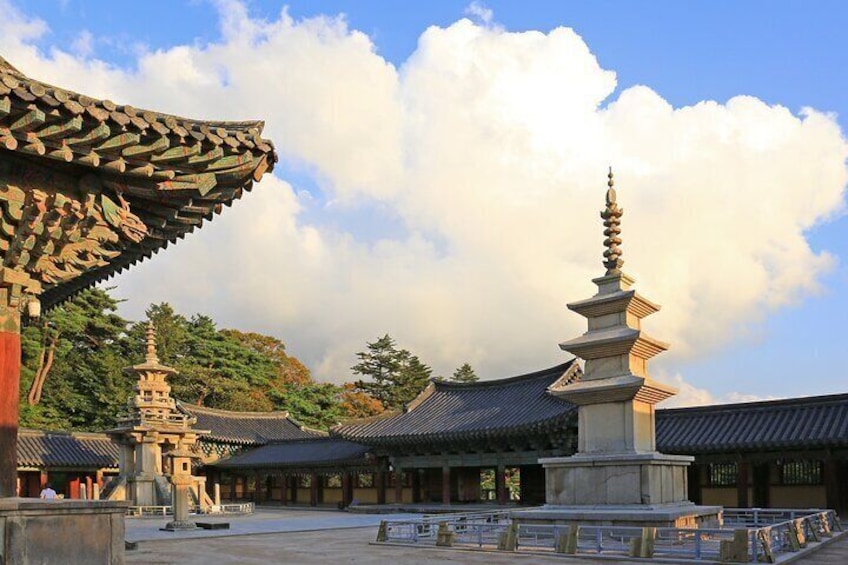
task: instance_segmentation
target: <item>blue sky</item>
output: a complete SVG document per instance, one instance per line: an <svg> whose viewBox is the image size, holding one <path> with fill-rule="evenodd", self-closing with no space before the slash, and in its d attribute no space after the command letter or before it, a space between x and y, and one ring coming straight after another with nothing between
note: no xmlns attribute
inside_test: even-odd
<svg viewBox="0 0 848 565"><path fill-rule="evenodd" d="M348 29L361 31L371 39L377 54L400 70L418 47L421 34L430 26L447 28L466 15L481 25L499 26L510 32L538 30L545 34L560 26L571 27L581 37L602 68L616 71L616 90L600 104L605 106L635 85L646 85L676 109L712 99L722 105L736 95L750 95L770 105L780 104L797 117L805 106L834 115L843 133L848 127L848 51L844 47L844 32L848 19L848 4L841 2L599 2L488 2L476 4L476 13L463 1L385 2L375 0L358 2L318 1L284 3L295 22L316 16L345 14ZM846 391L846 379L842 365L842 321L848 311L848 242L848 222L839 206L832 206L826 217L802 232L813 252L826 251L836 259L830 268L816 277L820 289L791 294L780 306L744 311L738 321L745 334L675 359L666 369L719 399L817 394ZM156 1L133 3L63 0L12 3L24 16L45 21L50 30L28 43L38 46L47 59L52 47L72 52L85 61L99 60L132 73L144 54L187 45L199 47L222 41L222 14L228 10L227 4L202 1ZM377 198L362 198L342 207L334 204L341 193L328 188L326 165L312 163L308 155L294 151L282 153L287 172L278 173L299 195L298 225L346 233L364 245L420 232L438 257L449 253L456 242L433 226L415 224L401 207ZM279 18L283 2L246 1L251 19L274 21ZM267 321L260 329L282 331L296 354L309 346L292 335L302 329L295 320L282 329ZM316 351L310 364L319 375L322 367L332 366L330 353ZM503 367L538 369L516 352L517 362ZM568 337L565 322L561 333L549 336L552 344ZM234 324L241 322L234 314L222 311L221 316ZM504 374L478 360L491 376ZM460 351L465 355L488 356L471 348ZM417 337L395 336L415 347ZM492 10L492 22L484 22L483 10ZM425 350L440 351L438 345L420 343ZM561 295L561 303L586 297ZM651 287L639 286L641 292L652 298ZM737 204L731 200L714 204L733 208ZM803 208L809 204L800 198L791 205ZM680 198L686 199L687 186L679 186ZM364 332L358 343L377 337ZM141 282L130 280L126 288L138 288ZM732 316L725 329L735 330ZM165 297L180 304L178 296ZM625 250L628 243L625 217Z"/></svg>

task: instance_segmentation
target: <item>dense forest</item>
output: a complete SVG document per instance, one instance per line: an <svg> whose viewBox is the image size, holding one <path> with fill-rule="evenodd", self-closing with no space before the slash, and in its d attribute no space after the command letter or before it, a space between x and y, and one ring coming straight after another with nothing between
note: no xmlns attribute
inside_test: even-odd
<svg viewBox="0 0 848 565"><path fill-rule="evenodd" d="M355 354L359 362L350 369L360 379L340 385L314 380L308 368L286 349L285 343L276 337L230 329L219 329L211 317L198 313L186 318L166 303L150 305L143 321L131 322L117 314L118 302L107 290L92 287L44 315L22 331L21 426L44 429L104 430L112 426L124 410L135 380L123 369L143 361L145 332L148 321L155 323L160 361L180 371L170 379L172 396L186 403L237 411L288 410L292 417L303 424L325 429L339 422L400 410L426 387L433 371L411 352L399 348L388 334L366 345L366 350ZM477 380L474 371L466 362L450 378L462 383Z"/></svg>

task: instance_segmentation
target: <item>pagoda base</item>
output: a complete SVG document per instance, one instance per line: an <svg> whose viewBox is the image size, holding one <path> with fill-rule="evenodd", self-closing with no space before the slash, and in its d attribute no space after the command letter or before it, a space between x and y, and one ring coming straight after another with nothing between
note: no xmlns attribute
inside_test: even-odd
<svg viewBox="0 0 848 565"><path fill-rule="evenodd" d="M642 453L582 454L566 457L539 459L546 472L546 503L553 506L656 505L680 503L688 503L687 480L687 468L694 458L690 456L669 455L656 452Z"/></svg>
<svg viewBox="0 0 848 565"><path fill-rule="evenodd" d="M80 565L96 563L100 564L119 565L124 563L125 555L124 543L126 502L109 501L54 500L50 501L27 498L0 498L0 541L0 563L24 565L30 564L57 563Z"/></svg>
<svg viewBox="0 0 848 565"><path fill-rule="evenodd" d="M722 516L723 508L719 506L697 506L690 502L659 505L610 505L588 506L566 506L546 505L540 509L513 512L511 516L514 521L522 524L609 526L691 528L707 527L716 529L723 524Z"/></svg>

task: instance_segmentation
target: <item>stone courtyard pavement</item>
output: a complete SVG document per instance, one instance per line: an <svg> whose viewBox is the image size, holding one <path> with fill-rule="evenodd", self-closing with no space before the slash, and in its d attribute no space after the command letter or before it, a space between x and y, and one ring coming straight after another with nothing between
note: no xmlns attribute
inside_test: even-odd
<svg viewBox="0 0 848 565"><path fill-rule="evenodd" d="M550 556L427 548L372 545L380 519L402 519L408 516L402 514L380 515L360 515L334 511L298 509L262 509L253 515L208 521L229 521L232 529L181 533L161 532L157 529L166 523L161 519L127 519L127 540L140 542L137 549L126 551L127 564L250 564L283 563L296 565L326 564L375 564L396 563L418 565L443 563L503 565L510 564L538 564L581 565L606 561ZM848 563L848 535L808 556L792 562L801 565L837 564Z"/></svg>

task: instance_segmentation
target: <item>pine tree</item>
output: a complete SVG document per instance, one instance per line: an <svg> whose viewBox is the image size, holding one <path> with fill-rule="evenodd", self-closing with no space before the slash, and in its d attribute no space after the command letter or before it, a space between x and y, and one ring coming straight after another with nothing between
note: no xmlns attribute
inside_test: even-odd
<svg viewBox="0 0 848 565"><path fill-rule="evenodd" d="M360 362L352 367L353 372L364 377L369 377L371 381L359 380L354 383L356 388L381 402L386 409L400 409L414 399L428 385L432 369L420 361L418 357L403 349L399 350L394 340L387 334L375 341L367 344L368 351L356 353Z"/></svg>
<svg viewBox="0 0 848 565"><path fill-rule="evenodd" d="M463 365L456 369L451 378L452 382L469 383L479 381L479 378L474 371L470 364L466 362Z"/></svg>

